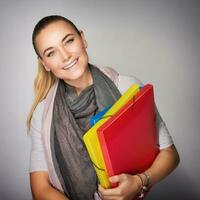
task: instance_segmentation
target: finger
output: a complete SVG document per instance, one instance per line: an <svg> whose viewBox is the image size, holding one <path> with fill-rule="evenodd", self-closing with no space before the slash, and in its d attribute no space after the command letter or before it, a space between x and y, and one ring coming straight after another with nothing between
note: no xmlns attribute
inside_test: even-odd
<svg viewBox="0 0 200 200"><path fill-rule="evenodd" d="M104 196L103 195L102 200L118 200L120 198L117 196Z"/></svg>
<svg viewBox="0 0 200 200"><path fill-rule="evenodd" d="M115 183L119 182L119 183L123 181L127 178L127 175L125 174L118 174L120 175L111 176L109 179L109 180L111 183Z"/></svg>
<svg viewBox="0 0 200 200"><path fill-rule="evenodd" d="M101 199L104 200L115 200L119 199L119 196L115 196L105 195L101 195Z"/></svg>
<svg viewBox="0 0 200 200"><path fill-rule="evenodd" d="M109 181L112 183L117 183L121 180L120 179L118 175L117 176L113 176L109 178Z"/></svg>
<svg viewBox="0 0 200 200"><path fill-rule="evenodd" d="M120 196L121 194L121 190L118 189L118 187L109 189L104 189L100 184L98 188L99 192L103 195L102 196L106 197L111 196L109 197L113 196L117 197L115 196Z"/></svg>

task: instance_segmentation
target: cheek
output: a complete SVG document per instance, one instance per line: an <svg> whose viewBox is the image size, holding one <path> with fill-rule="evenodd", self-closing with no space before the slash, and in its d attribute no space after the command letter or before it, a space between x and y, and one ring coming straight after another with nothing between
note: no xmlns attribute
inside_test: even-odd
<svg viewBox="0 0 200 200"><path fill-rule="evenodd" d="M87 61L88 57L88 55L86 49L84 47L80 47L82 48L79 48L79 54L83 59Z"/></svg>
<svg viewBox="0 0 200 200"><path fill-rule="evenodd" d="M52 59L45 62L46 66L52 70L56 69L58 67L59 63L59 59L55 57L55 58Z"/></svg>
<svg viewBox="0 0 200 200"><path fill-rule="evenodd" d="M77 43L72 46L71 45L70 51L73 53L82 54L86 52L86 50L84 44L80 42Z"/></svg>

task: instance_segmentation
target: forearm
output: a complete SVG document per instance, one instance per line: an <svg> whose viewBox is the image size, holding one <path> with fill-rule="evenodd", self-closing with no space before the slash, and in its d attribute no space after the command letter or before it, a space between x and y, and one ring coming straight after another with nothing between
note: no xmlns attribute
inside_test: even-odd
<svg viewBox="0 0 200 200"><path fill-rule="evenodd" d="M39 193L35 193L35 195L33 191L33 194L34 200L56 200L54 199L59 200L69 200L63 193L50 186L48 186L42 189L41 190Z"/></svg>
<svg viewBox="0 0 200 200"><path fill-rule="evenodd" d="M37 171L35 172L31 172L30 175L30 181L31 189L33 197L34 200L70 200L65 196L66 195L53 187L50 181L48 172L46 171Z"/></svg>
<svg viewBox="0 0 200 200"><path fill-rule="evenodd" d="M41 196L40 194L40 197L35 199L36 200L56 200L54 199L59 200L70 200L61 192L60 192L52 187L50 187L46 188L43 192Z"/></svg>
<svg viewBox="0 0 200 200"><path fill-rule="evenodd" d="M99 191L103 197L103 199L132 199L137 195L140 190L142 195L144 194L142 190L140 189L143 189L144 183L146 186L146 177L144 173L142 173L138 175L121 174L110 177L111 178L109 180L113 183L118 183L118 187L109 189L104 189L103 187L99 186ZM149 186L154 184L158 182L164 178L171 172L175 169L179 162L179 157L175 147L174 146L167 148L166 148L160 151L157 157L150 168L144 172L150 176L150 184Z"/></svg>
<svg viewBox="0 0 200 200"><path fill-rule="evenodd" d="M179 162L179 156L174 145L173 146L160 150L160 151L157 157L150 168L144 172L150 176L150 185L153 185L158 182L165 178L168 175L176 168ZM143 178L145 178L144 176L143 174Z"/></svg>

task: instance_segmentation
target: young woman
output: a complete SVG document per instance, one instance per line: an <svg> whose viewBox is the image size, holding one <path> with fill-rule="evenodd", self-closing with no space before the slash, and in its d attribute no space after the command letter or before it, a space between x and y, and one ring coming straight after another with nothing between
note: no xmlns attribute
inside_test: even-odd
<svg viewBox="0 0 200 200"><path fill-rule="evenodd" d="M140 82L135 78L119 75L113 68L98 68L89 64L87 50L86 52L87 44L83 32L78 30L72 22L61 16L53 16L43 17L37 24L34 29L32 37L33 46L38 57L39 68L35 83L35 98L27 121L32 140L32 144L30 168L30 180L33 197L37 200L64 200L68 199L72 200L109 199L132 199L138 196L143 186L151 186L163 179L171 172L175 169L179 162L179 157L170 135L158 112L157 113L157 124L159 135L160 152L151 167L143 173L138 175L120 174L109 178L112 183L119 183L117 188L109 189L105 189L98 185L98 181L86 149L81 138L90 127L89 122L90 117L113 103L128 89L131 84Z"/></svg>

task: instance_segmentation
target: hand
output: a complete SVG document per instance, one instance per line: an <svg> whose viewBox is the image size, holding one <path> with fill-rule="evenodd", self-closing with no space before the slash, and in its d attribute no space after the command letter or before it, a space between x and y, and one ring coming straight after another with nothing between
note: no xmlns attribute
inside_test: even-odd
<svg viewBox="0 0 200 200"><path fill-rule="evenodd" d="M142 186L142 183L138 176L131 175L125 174L121 174L119 175L113 176L109 178L109 181L112 183L118 183L118 186L114 188L109 189L105 189L101 186L99 184L99 191L102 196L102 199L105 200L132 200L135 196L140 190Z"/></svg>

